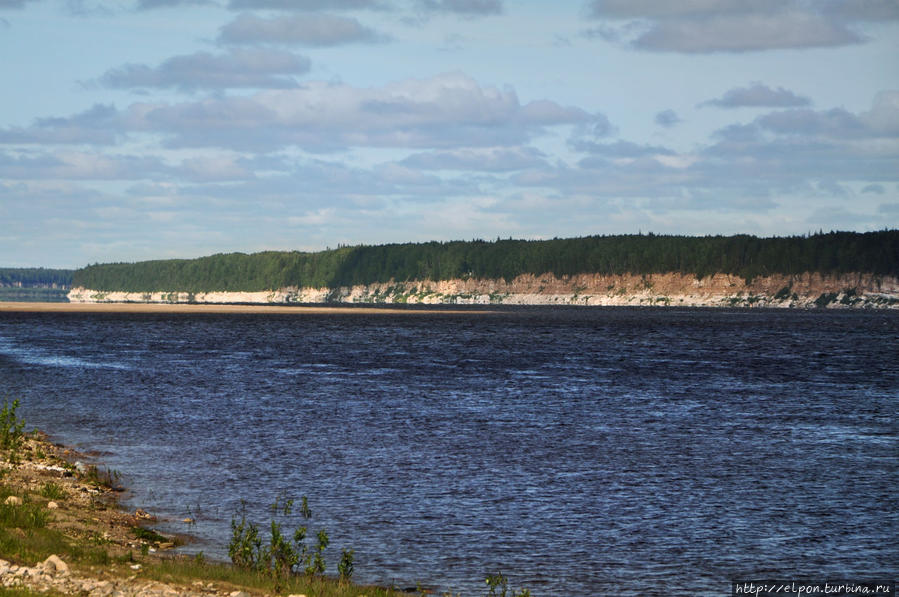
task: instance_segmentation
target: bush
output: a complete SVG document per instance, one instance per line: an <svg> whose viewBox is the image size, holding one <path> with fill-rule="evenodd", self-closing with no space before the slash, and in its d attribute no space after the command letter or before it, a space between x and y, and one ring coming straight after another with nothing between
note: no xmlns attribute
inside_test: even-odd
<svg viewBox="0 0 899 597"><path fill-rule="evenodd" d="M281 521L293 515L293 500L287 500L282 504L278 498L272 506L272 517L268 543L264 545L258 526L247 519L245 502L241 504L240 518L232 517L231 524L232 533L228 553L233 564L238 567L256 570L276 578L304 572L307 576L323 575L325 571L324 551L329 544L329 538L324 528L316 533L316 543L314 547L306 544L308 530L305 525L298 526L290 539L283 534ZM307 499L304 495L301 502L300 513L304 521L311 519L312 513L309 508ZM352 549L347 559L341 560L348 578L352 573Z"/></svg>

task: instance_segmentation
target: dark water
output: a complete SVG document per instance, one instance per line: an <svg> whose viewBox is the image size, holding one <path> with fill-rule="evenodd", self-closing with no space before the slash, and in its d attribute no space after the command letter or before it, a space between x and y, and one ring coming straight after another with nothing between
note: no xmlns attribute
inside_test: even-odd
<svg viewBox="0 0 899 597"><path fill-rule="evenodd" d="M134 490L133 503L170 517L163 529L194 532L202 541L191 548L224 557L232 516L244 498L259 522L268 521L264 508L279 495L310 497L314 529L327 528L332 540L327 567L334 572L341 547L354 547L358 581L429 586L483 596L485 574L499 571L538 596L728 594L732 577L837 578L897 578L899 522L899 313L592 309L524 309L487 315L114 315L0 314L0 373L4 389L21 397L27 423L50 431L55 439L100 452L103 463L121 471ZM178 521L189 514L199 519L193 530Z"/></svg>

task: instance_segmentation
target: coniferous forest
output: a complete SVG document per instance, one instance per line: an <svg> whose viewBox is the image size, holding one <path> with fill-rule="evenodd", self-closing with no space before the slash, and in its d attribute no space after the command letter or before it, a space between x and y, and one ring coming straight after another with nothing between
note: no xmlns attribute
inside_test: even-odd
<svg viewBox="0 0 899 597"><path fill-rule="evenodd" d="M746 279L773 274L795 275L807 272L830 274L854 272L899 276L899 229L865 233L833 232L802 236L761 238L748 235L692 237L648 234L644 235L600 236L533 241L517 240L431 242L345 247L317 252L271 251L252 254L228 253L193 259L178 259L92 265L74 272L72 286L105 291L149 292L175 290L190 292L231 291L262 291L288 287L336 287L379 282L468 278L511 280L522 274L553 274L559 277L585 273L612 274L645 274L675 272L703 277L717 273L735 274Z"/></svg>

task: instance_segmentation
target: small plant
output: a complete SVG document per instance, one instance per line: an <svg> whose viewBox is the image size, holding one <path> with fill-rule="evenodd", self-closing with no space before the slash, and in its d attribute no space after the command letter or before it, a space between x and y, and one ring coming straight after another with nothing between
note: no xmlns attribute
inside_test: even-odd
<svg viewBox="0 0 899 597"><path fill-rule="evenodd" d="M330 542L326 531L322 529L316 533L316 544L313 550L306 542L308 531L305 525L298 526L290 538L283 533L281 521L293 514L293 500L287 500L282 503L280 498L271 505L272 514L268 544L264 544L259 528L256 524L248 520L246 512L246 504L242 502L239 517L232 517L231 524L232 533L228 551L230 559L235 566L264 573L276 579L285 577L302 572L309 576L323 575L326 569L324 557L324 552ZM341 578L349 578L353 571L352 550L344 550L344 557L341 561ZM298 512L304 520L309 520L312 515L307 499L304 495Z"/></svg>
<svg viewBox="0 0 899 597"><path fill-rule="evenodd" d="M338 572L340 580L347 581L351 580L354 570L354 549L343 549L340 562L338 564Z"/></svg>
<svg viewBox="0 0 899 597"><path fill-rule="evenodd" d="M531 592L527 589L523 589L519 592L513 591L509 594L508 579L500 573L493 575L488 575L485 581L488 587L488 592L487 597L531 597Z"/></svg>
<svg viewBox="0 0 899 597"><path fill-rule="evenodd" d="M311 560L305 570L307 575L324 574L325 566L323 555L324 550L329 544L329 538L325 530L323 529L318 531L317 536L317 543L315 551L311 555Z"/></svg>
<svg viewBox="0 0 899 597"><path fill-rule="evenodd" d="M258 527L253 523L248 521L246 515L246 503L241 501L241 512L240 523L232 516L231 525L232 535L228 550L229 556L234 565L242 568L255 569L259 568L261 557L261 541Z"/></svg>
<svg viewBox="0 0 899 597"><path fill-rule="evenodd" d="M109 489L115 491L123 490L120 484L121 475L118 471L105 467L102 471L95 465L88 466L83 474L83 479L89 483L99 488Z"/></svg>
<svg viewBox="0 0 899 597"><path fill-rule="evenodd" d="M136 538L151 543L165 543L169 541L166 537L151 529L136 526L132 528L132 532Z"/></svg>
<svg viewBox="0 0 899 597"><path fill-rule="evenodd" d="M56 483L52 482L46 482L42 487L40 491L41 496L50 500L60 500L66 497L66 493L63 487Z"/></svg>
<svg viewBox="0 0 899 597"><path fill-rule="evenodd" d="M45 528L50 518L47 510L35 504L29 503L26 499L23 503L15 504L0 503L0 527L13 528L18 528L23 530L40 529Z"/></svg>
<svg viewBox="0 0 899 597"><path fill-rule="evenodd" d="M18 453L23 443L25 420L17 418L16 413L20 403L17 398L10 404L8 398L5 398L2 409L0 412L0 448L7 450L7 458L10 463L14 464L18 462Z"/></svg>

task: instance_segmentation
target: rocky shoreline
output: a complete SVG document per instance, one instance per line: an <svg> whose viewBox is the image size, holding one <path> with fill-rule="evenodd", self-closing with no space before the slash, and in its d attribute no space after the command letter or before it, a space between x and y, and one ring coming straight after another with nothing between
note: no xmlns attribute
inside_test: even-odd
<svg viewBox="0 0 899 597"><path fill-rule="evenodd" d="M0 594L5 589L25 590L35 594L45 593L97 597L247 597L270 594L256 591L251 593L227 583L195 578L188 583L164 582L144 574L156 565L176 557L171 550L179 538L161 535L149 529L145 534L137 531L156 519L144 511L126 512L119 507L118 496L122 490L110 482L116 475L84 464L85 456L67 447L52 443L43 435L31 434L24 438L13 463L0 463L0 486L6 495L0 499L0 508L4 521L26 518L44 520L44 524L31 527L22 522L5 523L0 530ZM35 549L30 540L42 546L40 533L46 529L47 533L59 538L58 545L69 552L35 557Z"/></svg>
<svg viewBox="0 0 899 597"><path fill-rule="evenodd" d="M233 591L229 592L220 590L212 583L208 584L198 581L191 587L177 586L151 580L142 580L135 574L125 578L118 578L112 575L88 576L72 573L67 564L55 555L51 555L44 562L32 567L15 565L0 558L0 581L5 588L25 588L38 593L56 592L66 595L87 595L91 597L233 597L250 597L245 591Z"/></svg>
<svg viewBox="0 0 899 597"><path fill-rule="evenodd" d="M69 302L85 304L110 303L176 304L263 304L267 305L306 304L317 305L328 304L515 305L643 306L692 307L840 308L844 309L899 308L899 278L860 273L849 273L829 276L809 273L798 275L769 275L748 281L738 276L719 274L701 277L676 273L639 275L610 275L588 274L558 278L550 274L540 276L524 275L511 280L458 279L454 280L390 282L335 288L287 288L258 292L188 292L177 290L142 292L103 291L85 288L73 288L68 294Z"/></svg>

